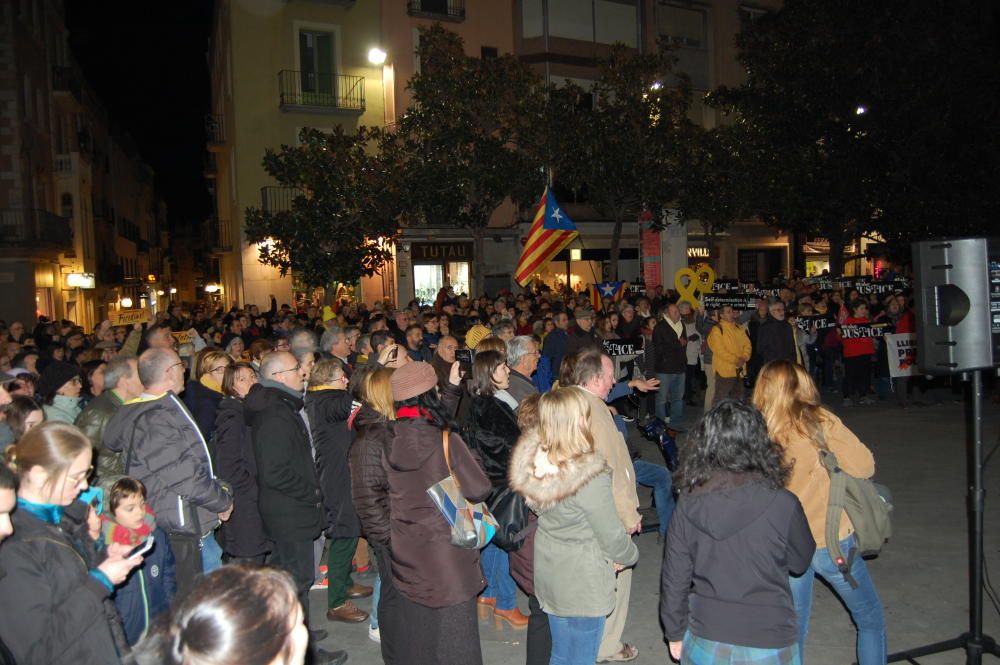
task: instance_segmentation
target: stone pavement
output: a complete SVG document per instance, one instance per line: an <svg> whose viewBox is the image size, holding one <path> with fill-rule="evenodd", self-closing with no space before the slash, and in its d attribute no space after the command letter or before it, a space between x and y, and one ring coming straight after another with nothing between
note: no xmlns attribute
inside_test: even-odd
<svg viewBox="0 0 1000 665"><path fill-rule="evenodd" d="M890 487L894 494L894 537L878 558L868 563L885 608L890 652L951 638L968 629L968 593L966 519L966 440L965 407L955 402L942 405L904 409L882 406L834 408L876 455L877 479ZM634 575L630 611L624 638L641 650L635 665L663 664L669 661L658 620L659 578L662 554L653 532L638 537L641 558ZM817 582L805 660L810 665L846 665L854 661L854 629L847 612L828 588ZM367 639L367 624L353 625L333 624L325 620L325 592L311 592L313 626L327 628L331 635L321 646L348 650L353 665L376 665L382 663L377 645ZM984 472L987 493L985 525L987 566L996 584L1000 582L1000 452ZM485 665L524 663L524 632L494 627L492 621L479 622ZM1000 406L985 404L984 447L987 453L1000 439ZM1000 640L1000 617L986 598L984 610L985 632ZM922 665L952 665L966 662L960 651L921 660ZM662 461L655 448L644 443L644 460ZM520 606L527 613L527 600L521 595ZM357 603L369 611L369 598ZM648 491L639 495L648 506Z"/></svg>

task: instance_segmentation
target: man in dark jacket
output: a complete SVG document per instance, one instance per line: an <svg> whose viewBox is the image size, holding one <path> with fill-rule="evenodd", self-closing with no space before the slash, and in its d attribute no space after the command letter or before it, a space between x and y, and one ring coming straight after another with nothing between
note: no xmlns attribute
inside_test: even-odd
<svg viewBox="0 0 1000 665"><path fill-rule="evenodd" d="M537 394L538 391L532 382L531 377L537 367L540 356L537 343L534 337L527 335L514 337L507 345L507 364L510 369L508 392L519 404L530 395Z"/></svg>
<svg viewBox="0 0 1000 665"><path fill-rule="evenodd" d="M111 487L124 473L120 455L105 448L103 442L104 431L113 414L126 402L138 398L144 389L139 379L136 359L118 357L109 362L105 370L105 389L102 394L92 400L76 419L74 424L84 432L90 440L96 457L94 483L103 488L107 495L110 491Z"/></svg>
<svg viewBox="0 0 1000 665"><path fill-rule="evenodd" d="M574 315L576 325L568 334L566 349L566 355L571 355L587 349L601 349L601 341L594 329L595 313L591 309L578 308Z"/></svg>
<svg viewBox="0 0 1000 665"><path fill-rule="evenodd" d="M785 360L795 364L798 360L797 348L792 327L785 317L785 304L780 300L775 300L769 305L767 318L760 325L757 331L754 347L754 351L758 358L760 367L773 360Z"/></svg>
<svg viewBox="0 0 1000 665"><path fill-rule="evenodd" d="M232 490L215 476L207 445L191 415L176 394L183 389L183 363L172 349L150 348L138 358L138 371L144 390L140 398L123 405L114 412L105 430L103 440L106 448L122 456L124 474L139 480L146 486L148 503L157 517L158 523L167 533L177 564L177 597L182 599L193 587L198 576L221 566L221 550L215 540L214 532L221 522L229 519L233 508Z"/></svg>
<svg viewBox="0 0 1000 665"><path fill-rule="evenodd" d="M288 352L273 352L266 355L261 363L260 382L251 388L244 402L245 419L251 430L254 453L258 471L259 507L266 535L274 542L270 564L288 571L294 579L300 601L308 618L308 593L314 579L314 560L313 543L325 526L323 502L310 443L310 433L302 416L304 376L295 356ZM325 631L312 632L313 641L325 638Z"/></svg>
<svg viewBox="0 0 1000 665"><path fill-rule="evenodd" d="M549 332L544 341L541 355L549 359L550 367L553 375L558 376L562 360L567 353L568 336L566 331L568 327L568 315L564 312L558 312L553 315L553 321L555 328Z"/></svg>
<svg viewBox="0 0 1000 665"><path fill-rule="evenodd" d="M687 339L677 304L668 304L654 329L652 338L655 355L655 373L660 382L655 408L657 417L666 420L667 416L666 405L670 401L669 422L676 427L683 417L683 400L686 370L686 349Z"/></svg>

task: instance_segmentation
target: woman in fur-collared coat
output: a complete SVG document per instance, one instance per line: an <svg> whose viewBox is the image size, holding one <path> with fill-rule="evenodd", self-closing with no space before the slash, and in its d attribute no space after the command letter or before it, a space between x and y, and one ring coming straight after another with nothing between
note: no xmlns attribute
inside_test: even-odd
<svg viewBox="0 0 1000 665"><path fill-rule="evenodd" d="M593 439L587 424L590 420L589 405L575 388L563 388L544 395L539 400L539 438L525 437L513 451L510 467L510 485L539 516L534 549L534 590L540 604L548 616L552 639L551 665L596 661L605 621L615 606L615 576L619 570L634 565L638 559L638 550L625 531L615 509L609 470L603 457L595 452Z"/></svg>

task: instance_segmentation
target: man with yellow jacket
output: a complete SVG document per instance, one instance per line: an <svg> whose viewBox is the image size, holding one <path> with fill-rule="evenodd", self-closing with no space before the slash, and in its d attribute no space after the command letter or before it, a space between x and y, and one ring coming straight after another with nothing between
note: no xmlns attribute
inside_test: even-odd
<svg viewBox="0 0 1000 665"><path fill-rule="evenodd" d="M740 373L750 358L752 350L750 341L744 330L735 323L737 316L732 307L724 306L720 313L720 324L712 329L708 336L707 343L713 354L713 370L715 374L715 393L713 405L726 397L743 398L743 385Z"/></svg>

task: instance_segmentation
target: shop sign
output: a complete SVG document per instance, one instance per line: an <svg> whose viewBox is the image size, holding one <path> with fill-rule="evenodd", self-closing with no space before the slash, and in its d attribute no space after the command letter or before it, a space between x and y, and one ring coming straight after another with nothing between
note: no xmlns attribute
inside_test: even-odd
<svg viewBox="0 0 1000 665"><path fill-rule="evenodd" d="M472 261L474 255L473 242L453 242L451 243L411 243L411 258L414 263L432 263L454 261Z"/></svg>
<svg viewBox="0 0 1000 665"><path fill-rule="evenodd" d="M701 259L718 258L719 254L719 248L715 247L710 251L708 247L695 247L689 246L687 249L687 255L689 259Z"/></svg>

